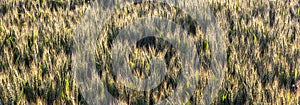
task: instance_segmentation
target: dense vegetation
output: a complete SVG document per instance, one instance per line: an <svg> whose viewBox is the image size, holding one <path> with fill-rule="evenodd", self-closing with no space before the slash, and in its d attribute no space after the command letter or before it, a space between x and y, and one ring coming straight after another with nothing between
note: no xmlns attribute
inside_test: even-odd
<svg viewBox="0 0 300 105"><path fill-rule="evenodd" d="M206 0L217 19L218 23L223 30L226 38L227 63L225 73L225 77L222 82L222 85L214 104L261 104L265 103L278 104L300 104L300 99L299 81L300 63L300 0L283 0L269 1L257 0L253 1L249 0L227 1L212 1ZM87 0L76 0L72 1L66 0L1 0L0 6L0 104L86 104L75 81L72 70L72 46L74 42L75 28L85 14L85 10L94 2ZM97 67L102 78L107 78L107 86L114 96L126 103L135 104L152 104L161 100L165 97L176 83L171 75L157 91L158 92L144 93L124 89L114 83L113 76L106 74L110 69L109 62L111 59L109 53L112 40L115 34L116 29L120 29L120 25L131 21L142 16L135 16L134 13L147 8L148 2L144 3L136 4L129 8L115 11L122 11L112 17L113 25L108 23L108 27L115 26L111 28L106 28L108 33L101 37L96 52ZM206 36L201 33L201 28L195 23L190 21L190 17L186 15L173 16L172 13L178 13L177 9L171 9L175 11L169 11L171 19L187 28L189 32L197 37L197 50L201 60L201 67L205 71L209 71L210 49ZM137 50L132 54L131 65L134 71L140 77L144 77L148 75L147 66L150 60L142 60L143 58L147 59L151 55L140 55L143 49L136 48ZM157 40L160 42L152 46L156 51L153 55L164 57L170 67L170 72L180 70L180 63L171 61L171 57L166 57L162 53L164 49L159 49L155 46L165 42ZM199 98L203 89L199 87L188 104L192 104L201 103ZM152 11L167 11L164 4L161 9L153 7ZM204 71L203 73L199 79L203 82L207 76ZM146 69L139 74L139 69ZM174 50L167 50L168 54ZM176 58L176 53L171 55ZM117 92L121 90L126 93ZM124 95L124 97L117 96Z"/></svg>

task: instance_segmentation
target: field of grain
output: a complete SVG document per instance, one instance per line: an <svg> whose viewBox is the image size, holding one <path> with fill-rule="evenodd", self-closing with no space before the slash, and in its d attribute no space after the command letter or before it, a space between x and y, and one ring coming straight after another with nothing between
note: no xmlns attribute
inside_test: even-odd
<svg viewBox="0 0 300 105"><path fill-rule="evenodd" d="M204 0L209 6L216 18L216 22L224 32L226 48L226 66L224 70L224 77L220 83L220 88L216 97L212 100L213 104L296 104L300 104L300 74L300 0L271 0L267 1L259 0ZM81 22L81 18L85 16L85 11L95 2L92 0L1 0L0 6L0 105L13 104L88 104L76 82L72 68L72 54L74 54L74 43L77 25ZM116 33L126 24L138 18L150 15L165 16L163 11L168 12L169 19L179 24L183 25L190 35L194 35L200 60L201 70L197 89L186 104L198 104L204 102L201 98L206 79L209 78L209 72L211 69L211 48L206 35L201 32L201 27L190 18L188 14L184 14L175 7L167 7L169 5L152 2L144 2L140 3L133 3L130 8L116 9L116 14L111 19L112 23L107 23L106 33L102 33L97 40L97 47L90 50L95 51L96 56L95 61L99 76L105 80L104 82L109 92L117 99L127 104L154 104L162 100L167 97L176 85L176 77L181 69L181 64L178 60L178 56L175 50L163 41L159 39L147 39L159 42L151 45L140 43L131 55L130 64L132 70L138 78L143 78L151 74L147 68L151 60L148 59L153 55L166 60L168 67L168 77L159 87L154 90L142 92L128 89L118 84L114 76L109 74L111 69L111 50L112 40L116 37ZM144 49L140 46L150 46L150 49ZM140 11L149 11L140 16ZM148 5L156 5L149 9ZM144 55L140 52L149 52ZM151 14L157 11L157 14Z"/></svg>

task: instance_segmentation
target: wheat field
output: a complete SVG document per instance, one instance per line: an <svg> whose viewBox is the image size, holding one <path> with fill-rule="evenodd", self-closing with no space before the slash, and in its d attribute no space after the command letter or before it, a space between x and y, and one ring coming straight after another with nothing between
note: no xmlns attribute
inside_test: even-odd
<svg viewBox="0 0 300 105"><path fill-rule="evenodd" d="M212 11L217 23L224 32L224 38L226 46L226 66L223 71L225 76L220 83L220 88L216 97L212 100L212 104L224 105L234 104L300 104L300 80L300 0L204 0ZM93 0L0 0L0 105L17 104L88 104L77 84L72 67L72 54L74 54L74 48L76 29L82 18L86 15L85 12L95 1ZM154 104L162 100L169 95L176 85L176 79L178 72L182 70L180 59L176 51L166 42L158 38L148 38L145 42L141 41L130 56L130 66L134 74L139 78L143 78L156 73L149 73L149 64L154 63L149 59L153 56L165 60L169 76L159 87L154 90L142 92L128 89L119 84L116 84L117 81L114 76L109 74L111 70L111 51L112 42L120 28L138 18L151 15L163 16L166 11L170 19L186 28L189 34L194 36L200 61L201 71L197 88L190 99L186 103L187 105L203 103L201 98L206 81L209 77L211 55L211 45L208 41L208 37L201 32L201 27L190 18L187 14L183 14L178 8L153 2L143 2L141 3L132 3L132 6L128 8L116 9L117 14L113 15L111 19L112 23L107 23L106 31L100 35L96 42L98 47L90 50L95 51L95 62L100 78L103 78L109 92L117 99L126 104ZM145 44L147 40L154 40L154 44ZM137 14L141 11L149 11L141 15ZM152 7L147 7L150 5L156 5ZM116 104L113 102L106 104Z"/></svg>

